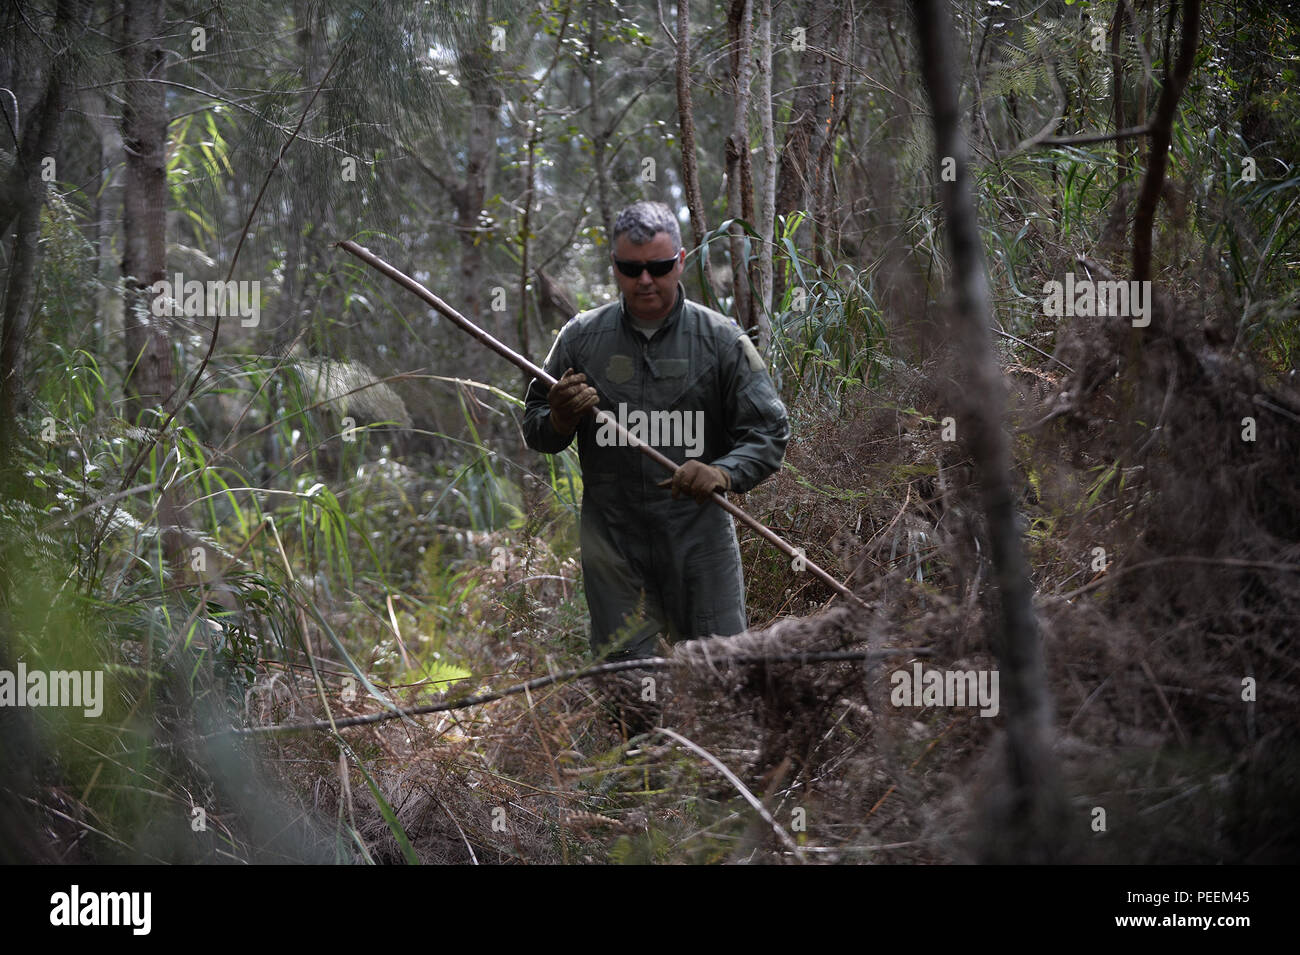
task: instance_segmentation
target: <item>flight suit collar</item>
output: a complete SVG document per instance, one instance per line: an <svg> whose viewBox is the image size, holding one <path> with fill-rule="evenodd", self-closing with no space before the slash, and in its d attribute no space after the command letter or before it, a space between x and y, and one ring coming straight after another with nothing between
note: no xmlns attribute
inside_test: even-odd
<svg viewBox="0 0 1300 955"><path fill-rule="evenodd" d="M677 321L685 305L686 297L683 283L679 281L677 287L677 298L674 306L661 322L659 329L655 331L655 336L672 327ZM641 335L636 329L631 316L626 307L625 296L620 295L620 312L624 327L635 336Z"/></svg>

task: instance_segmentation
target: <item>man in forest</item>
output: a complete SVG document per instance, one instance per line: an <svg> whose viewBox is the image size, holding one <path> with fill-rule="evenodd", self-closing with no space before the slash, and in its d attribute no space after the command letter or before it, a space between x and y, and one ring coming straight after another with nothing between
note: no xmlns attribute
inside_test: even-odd
<svg viewBox="0 0 1300 955"><path fill-rule="evenodd" d="M659 637L672 641L710 635L732 635L747 629L743 576L733 519L709 500L713 491L745 492L780 468L789 433L785 408L752 341L733 320L687 299L680 278L686 260L676 216L662 203L638 202L621 211L614 224L612 258L621 300L576 315L559 333L544 366L558 381L551 389L534 380L527 391L524 425L525 440L532 449L553 454L564 450L576 436L584 483L580 535L585 592L590 613L592 652L611 659L634 659L654 654ZM614 430L595 421L597 407L607 411L680 466L673 476L633 447L620 446Z"/></svg>

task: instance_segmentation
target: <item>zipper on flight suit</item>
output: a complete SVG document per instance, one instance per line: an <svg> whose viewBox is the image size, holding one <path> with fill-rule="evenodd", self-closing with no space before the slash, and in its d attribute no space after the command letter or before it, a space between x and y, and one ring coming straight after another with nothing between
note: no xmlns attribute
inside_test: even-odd
<svg viewBox="0 0 1300 955"><path fill-rule="evenodd" d="M638 330L634 329L629 333L639 340L640 350L644 365L648 368L652 376L657 380L658 376L657 369L648 353L650 340ZM641 460L642 490L642 502L643 506L648 500L651 493L649 485L653 482L653 478L646 478L648 459L643 456L639 456ZM638 408L645 410L647 387L644 371L641 378L641 386L638 401Z"/></svg>

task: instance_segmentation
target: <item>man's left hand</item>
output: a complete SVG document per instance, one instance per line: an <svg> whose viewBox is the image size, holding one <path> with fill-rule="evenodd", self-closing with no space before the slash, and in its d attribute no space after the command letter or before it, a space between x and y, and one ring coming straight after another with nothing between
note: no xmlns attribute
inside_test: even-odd
<svg viewBox="0 0 1300 955"><path fill-rule="evenodd" d="M673 476L658 483L658 487L671 487L673 499L677 499L684 494L692 496L701 503L709 499L714 491L724 492L730 488L730 478L726 471L703 463L695 459L690 459L680 466Z"/></svg>

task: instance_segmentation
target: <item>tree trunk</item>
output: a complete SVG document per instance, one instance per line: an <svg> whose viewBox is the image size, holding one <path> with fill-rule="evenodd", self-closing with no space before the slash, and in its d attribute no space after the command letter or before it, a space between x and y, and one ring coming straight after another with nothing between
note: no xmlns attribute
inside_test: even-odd
<svg viewBox="0 0 1300 955"><path fill-rule="evenodd" d="M771 340L771 322L773 315L773 268L777 155L775 144L772 104L772 61L773 57L771 0L760 0L758 35L759 45L758 62L761 136L763 161L756 227L760 237L757 267L757 285L759 300L756 309L758 334L756 343L761 353L765 355Z"/></svg>
<svg viewBox="0 0 1300 955"><path fill-rule="evenodd" d="M1051 709L1037 623L1032 606L1033 591L1017 526L1010 472L1010 444L1000 422L1006 390L990 337L991 305L976 215L966 143L960 128L959 101L946 0L913 0L924 78L933 109L937 169L948 158L955 159L956 181L939 183L955 287L954 341L970 401L960 410L959 427L974 462L986 514L993 572L999 601L992 643L999 661L1002 708L1006 716L1006 749L1010 797L990 816L992 831L983 851L986 861L1048 862L1058 857L1063 804L1050 743Z"/></svg>
<svg viewBox="0 0 1300 955"><path fill-rule="evenodd" d="M127 419L135 421L145 408L165 407L175 391L171 347L166 331L152 313L152 284L165 278L165 218L167 203L165 156L167 122L164 87L152 80L162 80L166 65L159 38L163 25L163 0L124 0L122 53L125 76L122 129L125 158L123 214L124 232L124 315L127 370L124 385Z"/></svg>
<svg viewBox="0 0 1300 955"><path fill-rule="evenodd" d="M308 278L313 272L313 263L319 258L317 230L330 234L321 189L314 186L326 172L319 164L315 149L303 149L294 157L295 183L287 197L291 207L282 292L278 320L273 335L275 352L282 354L290 348L305 323L304 308ZM301 0L295 0L293 10L297 45L302 74L300 110L305 111L316 97L317 111L324 110L328 93L327 89L315 94L327 67L327 23L319 4ZM312 115L303 120L303 137L311 137L317 125Z"/></svg>
<svg viewBox="0 0 1300 955"><path fill-rule="evenodd" d="M99 322L97 333L100 354L111 354L116 342L124 340L124 303L117 291L123 242L122 238L123 176L122 165L124 156L122 130L113 116L114 106L108 98L95 95L87 111L103 110L102 121L98 123L100 164L102 173L96 208L96 248L99 283L96 293L96 305Z"/></svg>
<svg viewBox="0 0 1300 955"><path fill-rule="evenodd" d="M707 220L705 216L696 155L696 136L690 80L691 56L690 52L689 19L690 0L677 0L676 75L676 88L681 142L683 183L695 245L700 248L708 231ZM715 292L711 263L707 256L701 261L708 292Z"/></svg>
<svg viewBox="0 0 1300 955"><path fill-rule="evenodd" d="M530 297L528 292L530 265L530 251L531 223L536 177L535 161L537 145L541 141L543 90L550 75L558 62L562 49L573 3L566 3L564 15L555 40L555 53L546 71L537 79L534 89L527 99L527 107L529 112L528 137L526 149L525 176L519 231L520 257L519 288L520 303L517 330L519 350L523 355L530 355L528 316ZM530 379L522 383L527 389Z"/></svg>
<svg viewBox="0 0 1300 955"><path fill-rule="evenodd" d="M1127 210L1130 194L1127 179L1132 169L1133 146L1130 140L1115 140L1116 190L1104 229L1100 247L1109 251L1127 246ZM1112 99L1111 108L1113 128L1117 132L1127 127L1124 93L1125 73L1122 51L1125 32L1125 0L1118 0L1110 28L1110 54L1112 77Z"/></svg>
<svg viewBox="0 0 1300 955"><path fill-rule="evenodd" d="M168 200L166 173L167 113L162 79L165 72L165 57L161 46L164 0L124 0L122 53L126 83L123 91L122 135L125 158L123 208L124 260L124 317L127 371L124 381L127 420L138 421L146 409L169 413L176 394L171 344L167 328L152 313L152 285L166 277L166 215ZM178 490L166 489L159 494L158 511L163 556L173 569L187 567L186 543ZM154 427L162 422L145 418L145 427Z"/></svg>
<svg viewBox="0 0 1300 955"><path fill-rule="evenodd" d="M805 13L799 22L806 25L807 49L796 53L800 64L790 119L780 157L776 184L775 217L787 216L803 205L809 185L812 161L818 150L826 119L829 114L829 97L827 89L828 59L825 53L830 44L833 8L830 0L806 0ZM783 299L785 290L785 269L780 269L774 275L773 299L777 304Z"/></svg>
<svg viewBox="0 0 1300 955"><path fill-rule="evenodd" d="M2 108L15 114L10 121L20 123L11 174L4 183L3 207L0 217L6 237L11 223L17 227L10 251L0 319L0 468L12 461L9 452L16 437L18 419L25 410L25 344L35 304L35 281L42 213L47 187L47 161L53 161L58 148L63 112L68 96L68 56L53 56L46 62L44 86L25 121L9 100ZM52 50L59 44L78 42L74 34L86 28L91 6L72 0L60 0L56 8ZM57 178L57 164L52 171Z"/></svg>
<svg viewBox="0 0 1300 955"><path fill-rule="evenodd" d="M55 154L64 96L62 70L59 64L52 62L49 68L46 89L36 110L25 125L14 163L15 174L22 173L12 194L16 218L16 232L9 257L8 275L4 290L2 332L0 336L0 454L7 463L25 401L25 342L34 304L34 281L40 230L40 213L45 199L46 183L42 177L43 158Z"/></svg>
<svg viewBox="0 0 1300 955"><path fill-rule="evenodd" d="M539 114L535 102L530 102L529 136L526 147L525 178L518 234L520 251L519 286L520 301L517 328L518 350L526 356L530 355L528 332L528 308L529 300L528 289L531 216L535 179L534 163L540 125ZM524 382L525 390L529 382Z"/></svg>
<svg viewBox="0 0 1300 955"><path fill-rule="evenodd" d="M1149 112L1152 77L1149 71L1144 71L1140 89L1136 124L1140 126L1146 125ZM1147 0L1147 20L1144 35L1138 38L1143 49L1150 51L1154 32L1155 0ZM1142 137L1137 143L1141 156L1141 160L1145 164L1149 155L1149 137ZM1135 36L1137 31L1135 23Z"/></svg>
<svg viewBox="0 0 1300 955"><path fill-rule="evenodd" d="M1126 128L1127 124L1124 97L1124 81L1125 73L1122 52L1126 0L1118 0L1110 29L1110 50L1112 74L1112 119L1116 133ZM1116 152L1117 180L1122 181L1128 174L1129 170L1128 153L1130 140L1119 139L1115 143Z"/></svg>
<svg viewBox="0 0 1300 955"><path fill-rule="evenodd" d="M484 246L480 239L480 218L489 189L496 156L496 139L500 94L491 72L491 57L485 46L465 52L461 58L461 76L471 100L471 122L467 144L465 173L456 201L459 224L461 291L467 314L484 320ZM508 336L510 322L507 311L495 312L490 324L496 337ZM487 33L487 23L484 19L483 33Z"/></svg>
<svg viewBox="0 0 1300 955"><path fill-rule="evenodd" d="M815 168L814 237L814 262L823 271L829 270L832 253L828 251L829 237L836 233L831 223L833 212L833 169L835 133L847 111L846 92L846 75L852 52L852 5L847 2L843 4L836 42L837 58L831 66L830 91L830 113L822 139Z"/></svg>
<svg viewBox="0 0 1300 955"><path fill-rule="evenodd" d="M728 28L732 52L731 69L733 92L732 131L725 144L729 217L738 218L753 223L753 193L749 151L748 116L752 70L751 58L752 28L751 0L732 0L728 20ZM733 317L746 331L754 328L754 319L748 265L745 253L745 232L743 226L732 225L730 241L733 283Z"/></svg>
<svg viewBox="0 0 1300 955"><path fill-rule="evenodd" d="M613 214L606 156L609 133L605 130L600 109L600 94L598 77L599 39L599 4L594 0L590 1L587 12L588 28L586 59L582 68L588 84L590 100L590 125L593 150L592 159L596 179L598 207L607 245L612 247Z"/></svg>
<svg viewBox="0 0 1300 955"><path fill-rule="evenodd" d="M1163 185L1177 104L1190 76L1198 41L1200 0L1188 0L1183 17L1181 42L1177 62L1168 70L1151 126L1147 169L1138 198L1134 221L1132 281L1150 280L1152 276L1152 234L1155 212Z"/></svg>

